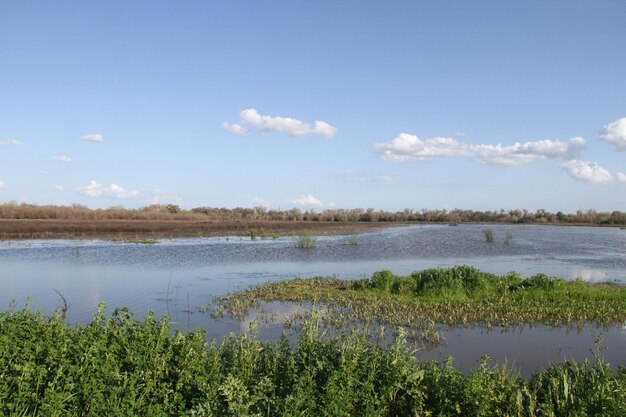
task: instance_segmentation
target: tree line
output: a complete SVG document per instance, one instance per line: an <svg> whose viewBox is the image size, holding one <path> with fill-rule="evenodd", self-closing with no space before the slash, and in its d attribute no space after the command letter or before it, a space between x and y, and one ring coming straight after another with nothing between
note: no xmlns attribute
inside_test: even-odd
<svg viewBox="0 0 626 417"><path fill-rule="evenodd" d="M136 209L132 209L116 206L105 209L92 209L80 204L68 206L21 204L11 203L0 204L0 219L97 220L191 220L228 222L255 221L308 221L331 222L412 222L457 224L461 223L556 224L626 225L626 212L619 211L601 212L592 209L585 211L579 210L574 213L550 212L543 209L531 211L525 209L505 210L472 210L456 209L450 210L408 209L393 211L357 208L351 209L331 208L322 210L293 208L284 210L268 209L264 207L244 208L240 207L234 208L200 207L187 210L173 204L163 205L151 205Z"/></svg>

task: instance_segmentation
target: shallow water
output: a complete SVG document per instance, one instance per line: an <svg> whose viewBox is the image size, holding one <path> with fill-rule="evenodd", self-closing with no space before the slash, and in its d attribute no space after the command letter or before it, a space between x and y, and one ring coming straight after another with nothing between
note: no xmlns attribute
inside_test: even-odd
<svg viewBox="0 0 626 417"><path fill-rule="evenodd" d="M211 297L253 284L289 278L334 274L341 278L367 277L377 270L388 269L400 274L431 267L443 267L466 264L494 273L519 272L526 277L539 272L571 279L580 278L590 281L615 281L626 284L626 231L617 228L490 225L430 226L393 227L360 234L357 245L350 244L352 237L341 236L319 237L315 249L298 249L294 238L255 240L247 238L202 238L166 240L153 246L101 241L41 240L25 241L0 241L0 306L6 309L12 299L22 306L30 295L34 307L49 313L61 305L56 289L71 303L68 315L69 322L88 323L100 301L105 301L110 309L121 306L129 307L141 317L151 310L159 315L168 314L178 327L204 327L212 337L219 337L240 329L237 325L226 321L216 322L207 315L196 312L196 307L204 305ZM509 359L528 367L539 367L556 357L547 353L558 349L566 353L575 339L580 342L581 336L570 337L561 332L547 329L549 336L542 348L530 343L528 361L523 360L525 348ZM490 338L474 331L465 330L447 335L448 349L441 355L453 354L460 365L473 342ZM515 351L520 339L538 340L538 336L525 334L524 338L509 334L500 341L478 344L474 350L480 351L497 348L482 352L496 357L499 351ZM613 328L606 342L609 350L623 348L626 338L622 330ZM487 228L495 232L496 242L485 242L484 232ZM626 363L626 355L618 355L619 363ZM512 241L508 245L505 236L512 233ZM277 330L266 329L273 335ZM468 347L457 351L456 346Z"/></svg>

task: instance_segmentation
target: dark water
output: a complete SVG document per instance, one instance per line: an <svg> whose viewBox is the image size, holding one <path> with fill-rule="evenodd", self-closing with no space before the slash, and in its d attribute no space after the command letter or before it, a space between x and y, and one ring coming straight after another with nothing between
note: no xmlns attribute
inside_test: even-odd
<svg viewBox="0 0 626 417"><path fill-rule="evenodd" d="M295 238L284 238L252 241L240 238L208 238L167 240L155 245L142 245L96 241L43 240L35 241L0 241L0 305L6 309L12 299L20 306L31 296L33 306L49 314L61 304L55 289L62 293L71 304L68 314L68 321L87 323L101 301L105 301L110 309L120 306L130 307L140 318L152 309L159 315L168 314L178 327L204 327L212 337L219 337L239 329L237 325L226 321L216 322L207 315L196 312L196 307L206 304L211 297L253 284L287 278L335 274L341 278L369 276L377 270L386 269L402 274L430 267L466 264L494 273L518 272L526 276L541 272L570 279L581 278L590 281L615 281L626 283L626 231L614 228L519 226L445 226L400 227L359 234L358 245L351 244L352 237L335 236L317 238L317 248L305 250L297 248ZM446 336L448 343L443 353L429 352L429 358L437 359L452 353L460 364L473 365L483 352L499 359L498 352L510 352L507 358L527 367L540 367L563 358L587 356L597 330L591 329L582 335L573 335L551 329L528 329L522 335L493 332L482 334L480 329L453 332ZM621 328L612 328L606 331L607 356L626 364L626 354L616 353L625 347L626 338ZM492 229L497 237L494 243L485 242L485 229ZM268 328L264 330L271 339L277 330ZM505 236L510 233L513 237L508 244Z"/></svg>

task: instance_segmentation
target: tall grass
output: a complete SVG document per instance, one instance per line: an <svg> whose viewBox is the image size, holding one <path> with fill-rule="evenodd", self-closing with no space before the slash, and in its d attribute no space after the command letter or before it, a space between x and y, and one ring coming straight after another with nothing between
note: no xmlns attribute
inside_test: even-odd
<svg viewBox="0 0 626 417"><path fill-rule="evenodd" d="M141 415L150 416L445 416L528 416L571 415L626 416L626 371L622 368L614 371L600 358L595 362L567 362L553 366L524 380L507 368L491 366L487 357L469 376L455 370L452 360L442 364L418 361L409 349L401 331L394 343L382 348L374 344L360 331L338 338L324 338L315 320L306 323L294 347L284 337L277 343L260 342L254 334L229 337L220 344L206 343L203 331L173 334L166 318L157 320L152 314L139 322L128 309L118 309L108 320L101 309L87 326L68 327L58 313L50 318L27 310L0 312L0 415L67 416Z"/></svg>
<svg viewBox="0 0 626 417"><path fill-rule="evenodd" d="M495 241L495 232L491 229L487 229L483 231L486 241L487 242L491 243Z"/></svg>
<svg viewBox="0 0 626 417"><path fill-rule="evenodd" d="M298 248L305 249L311 249L316 247L317 243L317 237L314 235L310 233L304 233L299 236L296 245Z"/></svg>

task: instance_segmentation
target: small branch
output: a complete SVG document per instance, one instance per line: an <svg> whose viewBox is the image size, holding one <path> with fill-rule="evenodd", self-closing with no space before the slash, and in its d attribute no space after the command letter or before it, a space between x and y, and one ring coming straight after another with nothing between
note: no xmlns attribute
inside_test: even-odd
<svg viewBox="0 0 626 417"><path fill-rule="evenodd" d="M63 304L62 309L61 307L62 318L65 320L67 316L67 312L71 304L67 301L63 294L58 291L57 289L53 288L53 290L57 293L61 300Z"/></svg>

